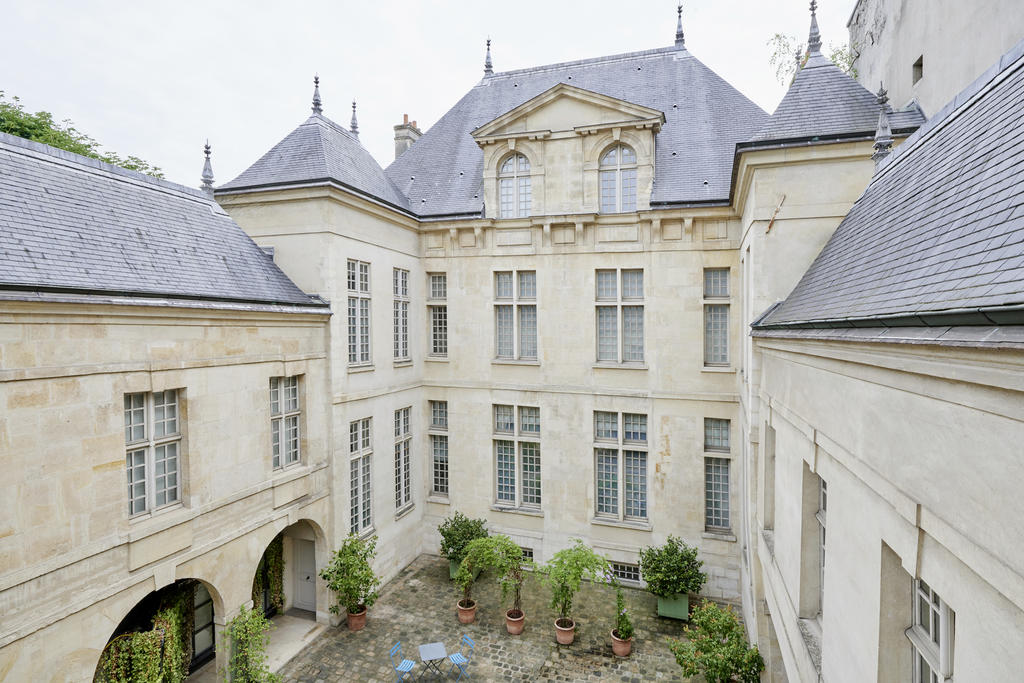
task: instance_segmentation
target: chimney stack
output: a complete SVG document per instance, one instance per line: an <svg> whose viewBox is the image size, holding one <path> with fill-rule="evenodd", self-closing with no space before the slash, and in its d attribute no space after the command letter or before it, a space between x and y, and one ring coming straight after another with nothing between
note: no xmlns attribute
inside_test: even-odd
<svg viewBox="0 0 1024 683"><path fill-rule="evenodd" d="M397 158L410 147L417 140L422 136L422 133L417 127L415 120L410 123L408 114L403 114L403 124L394 126L395 154L395 158Z"/></svg>

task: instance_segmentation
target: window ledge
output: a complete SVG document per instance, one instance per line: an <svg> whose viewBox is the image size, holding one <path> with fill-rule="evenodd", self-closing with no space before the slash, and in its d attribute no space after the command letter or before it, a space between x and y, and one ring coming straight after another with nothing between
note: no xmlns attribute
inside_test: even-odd
<svg viewBox="0 0 1024 683"><path fill-rule="evenodd" d="M136 515L129 518L130 529L128 537L128 541L135 541L189 520L196 515L180 501L161 508Z"/></svg>
<svg viewBox="0 0 1024 683"><path fill-rule="evenodd" d="M313 469L306 464L300 461L283 468L279 468L274 471L271 482L273 486L278 486L309 474Z"/></svg>
<svg viewBox="0 0 1024 683"><path fill-rule="evenodd" d="M645 371L649 369L647 363L616 363L604 361L592 363L591 367L595 369L637 370L643 370Z"/></svg>
<svg viewBox="0 0 1024 683"><path fill-rule="evenodd" d="M413 361L410 357L409 359L397 359L393 361L393 367L409 367L413 366Z"/></svg>
<svg viewBox="0 0 1024 683"><path fill-rule="evenodd" d="M376 531L375 526L371 526L356 535L359 540L366 540L375 535Z"/></svg>
<svg viewBox="0 0 1024 683"><path fill-rule="evenodd" d="M514 359L496 358L491 360L493 365L509 365L532 366L540 366L540 361L536 359Z"/></svg>
<svg viewBox="0 0 1024 683"><path fill-rule="evenodd" d="M497 504L492 504L489 508L493 511L505 513L517 514L526 516L544 518L544 511L540 509L536 509L517 507L511 507L501 506Z"/></svg>
<svg viewBox="0 0 1024 683"><path fill-rule="evenodd" d="M592 517L590 521L595 525L614 527L628 529L632 530L649 532L653 530L651 524L647 522L624 520L616 520L597 517Z"/></svg>
<svg viewBox="0 0 1024 683"><path fill-rule="evenodd" d="M395 521L399 520L404 517L409 513L415 508L415 503L410 502L400 509L395 513Z"/></svg>
<svg viewBox="0 0 1024 683"><path fill-rule="evenodd" d="M798 629L806 648L807 653L811 660L814 667L819 674L821 673L821 625L817 618L798 618Z"/></svg>
<svg viewBox="0 0 1024 683"><path fill-rule="evenodd" d="M729 366L714 366L706 365L702 367L701 372L714 373L727 374L731 374L736 373L736 368Z"/></svg>
<svg viewBox="0 0 1024 683"><path fill-rule="evenodd" d="M736 536L730 531L706 531L702 533L702 538L704 539L735 543L737 540Z"/></svg>
<svg viewBox="0 0 1024 683"><path fill-rule="evenodd" d="M438 494L434 494L428 496L426 500L430 503L445 505L451 505L449 497L444 497Z"/></svg>
<svg viewBox="0 0 1024 683"><path fill-rule="evenodd" d="M732 459L731 451L721 451L705 449L702 454L706 457L710 457L728 459Z"/></svg>
<svg viewBox="0 0 1024 683"><path fill-rule="evenodd" d="M427 355L424 360L428 362L448 363L450 359L446 356L437 356Z"/></svg>
<svg viewBox="0 0 1024 683"><path fill-rule="evenodd" d="M371 365L352 365L348 366L347 370L349 374L354 374L359 373L370 372L375 369L375 365L369 364Z"/></svg>

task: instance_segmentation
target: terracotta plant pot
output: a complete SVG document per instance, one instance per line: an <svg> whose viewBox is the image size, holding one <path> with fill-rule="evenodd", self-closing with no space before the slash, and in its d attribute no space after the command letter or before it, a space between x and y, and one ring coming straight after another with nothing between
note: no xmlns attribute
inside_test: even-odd
<svg viewBox="0 0 1024 683"><path fill-rule="evenodd" d="M365 627L367 614L367 610L365 606L361 606L361 611L357 613L347 613L347 624L350 631L357 631L362 629Z"/></svg>
<svg viewBox="0 0 1024 683"><path fill-rule="evenodd" d="M573 620L569 619L563 621L568 622L569 626L564 626L560 625L561 619L555 620L556 638L557 642L562 645L568 645L573 644L575 632L575 624Z"/></svg>
<svg viewBox="0 0 1024 683"><path fill-rule="evenodd" d="M514 635L519 635L523 632L525 624L525 613L520 610L517 617L510 616L514 613L514 610L509 610L505 612L506 622L506 627L509 634Z"/></svg>
<svg viewBox="0 0 1024 683"><path fill-rule="evenodd" d="M463 624L468 624L474 622L477 605L475 601L470 601L470 605L467 607L463 607L463 602L461 599L457 604L459 622Z"/></svg>
<svg viewBox="0 0 1024 683"><path fill-rule="evenodd" d="M627 657L631 653L632 637L628 639L624 640L617 637L615 628L611 631L612 643L612 647L614 655L620 657Z"/></svg>

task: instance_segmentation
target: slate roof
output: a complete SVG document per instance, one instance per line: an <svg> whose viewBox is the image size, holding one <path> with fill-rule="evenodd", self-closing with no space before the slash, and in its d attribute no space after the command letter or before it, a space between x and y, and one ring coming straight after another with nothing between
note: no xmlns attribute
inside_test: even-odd
<svg viewBox="0 0 1024 683"><path fill-rule="evenodd" d="M483 154L470 132L558 84L563 83L662 111L667 119L656 139L655 179L651 204L725 202L729 197L735 143L749 139L768 119L767 114L682 47L671 47L499 73L486 77L451 108L428 132L386 169L386 174L408 198L411 211L422 217L481 213L482 209Z"/></svg>
<svg viewBox="0 0 1024 683"><path fill-rule="evenodd" d="M168 298L242 302L327 308L322 300L303 293L214 201L194 190L0 132L0 290L29 293L50 292Z"/></svg>
<svg viewBox="0 0 1024 683"><path fill-rule="evenodd" d="M766 124L752 136L751 142L757 142L838 138L873 135L878 122L879 110L876 97L817 51L798 72L782 100ZM886 105L893 134L909 134L926 120L919 108L914 104L908 109L896 111Z"/></svg>
<svg viewBox="0 0 1024 683"><path fill-rule="evenodd" d="M1024 40L886 159L864 192L787 299L754 324L756 329L798 327L1024 324L1024 106Z"/></svg>
<svg viewBox="0 0 1024 683"><path fill-rule="evenodd" d="M409 202L385 175L382 168L352 133L321 114L314 113L263 156L236 178L217 188L217 192L290 184L330 180L401 209L409 209Z"/></svg>

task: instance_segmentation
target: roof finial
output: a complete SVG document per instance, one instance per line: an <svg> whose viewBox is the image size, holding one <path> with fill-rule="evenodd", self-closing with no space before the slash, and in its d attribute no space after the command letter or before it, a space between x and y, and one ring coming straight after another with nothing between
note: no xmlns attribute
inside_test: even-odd
<svg viewBox="0 0 1024 683"><path fill-rule="evenodd" d="M682 48L685 44L685 40L681 18L682 10L682 2L680 1L677 6L677 27L675 37L675 45Z"/></svg>
<svg viewBox="0 0 1024 683"><path fill-rule="evenodd" d="M804 56L804 51L802 47L798 47L795 51L795 56L796 68L798 72L802 67Z"/></svg>
<svg viewBox="0 0 1024 683"><path fill-rule="evenodd" d="M210 156L211 154L211 147L207 138L204 148L205 157L201 180L201 189L209 197L213 198L213 189L214 175L212 169Z"/></svg>
<svg viewBox="0 0 1024 683"><path fill-rule="evenodd" d="M811 16L811 22L807 48L810 55L820 53L821 43L821 38L816 18L817 0L811 0L810 6Z"/></svg>
<svg viewBox="0 0 1024 683"><path fill-rule="evenodd" d="M888 101L887 93L881 82L877 95L877 99L880 109L878 124L875 136L875 141L873 146L875 150L872 157L877 167L882 160L890 154L893 143L886 105Z"/></svg>
<svg viewBox="0 0 1024 683"><path fill-rule="evenodd" d="M315 75L314 80L315 85L312 104L312 112L315 114L322 114L322 105L319 89L319 80L318 75Z"/></svg>
<svg viewBox="0 0 1024 683"><path fill-rule="evenodd" d="M491 40L488 36L486 43L487 48L484 68L484 72L485 76L489 76L493 75L493 70L491 54L490 48L491 44Z"/></svg>
<svg viewBox="0 0 1024 683"><path fill-rule="evenodd" d="M357 100L353 99L352 104L352 116L350 124L350 130L357 138L359 134L358 129L358 125L356 113L356 101Z"/></svg>

